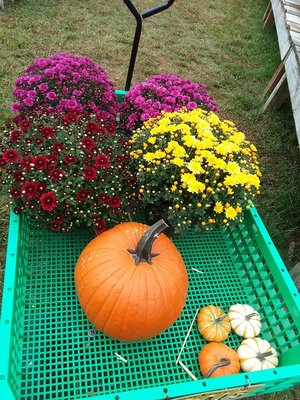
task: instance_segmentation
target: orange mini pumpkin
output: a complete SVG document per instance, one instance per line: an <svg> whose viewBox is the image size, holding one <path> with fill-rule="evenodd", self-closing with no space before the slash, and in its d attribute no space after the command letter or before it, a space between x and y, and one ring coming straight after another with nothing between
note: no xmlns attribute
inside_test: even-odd
<svg viewBox="0 0 300 400"><path fill-rule="evenodd" d="M238 373L240 370L240 365L238 356L236 351L224 344L211 342L205 345L201 350L198 357L199 364L202 375L206 378L213 377L229 375Z"/></svg>
<svg viewBox="0 0 300 400"><path fill-rule="evenodd" d="M140 223L130 222L120 224L105 232L92 240L82 252L77 262L75 270L75 285L80 304L88 319L96 328L107 336L124 342L148 339L161 333L174 323L179 316L185 304L188 287L188 276L183 259L173 243L164 233L160 234L168 225L161 219L151 227Z"/></svg>
<svg viewBox="0 0 300 400"><path fill-rule="evenodd" d="M199 313L197 318L198 328L201 335L208 341L221 342L227 339L231 330L231 327L229 319L226 313L220 308L213 305L209 305L202 308Z"/></svg>

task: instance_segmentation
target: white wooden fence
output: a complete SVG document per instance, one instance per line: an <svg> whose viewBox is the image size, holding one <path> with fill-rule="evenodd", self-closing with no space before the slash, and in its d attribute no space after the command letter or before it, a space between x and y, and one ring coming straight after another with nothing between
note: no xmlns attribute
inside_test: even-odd
<svg viewBox="0 0 300 400"><path fill-rule="evenodd" d="M263 108L264 111L278 109L282 103L289 94L290 97L299 145L300 145L300 0L271 0L266 11L264 18L264 27L270 27L275 24L276 28L281 60L279 67L273 76L265 91L268 96Z"/></svg>

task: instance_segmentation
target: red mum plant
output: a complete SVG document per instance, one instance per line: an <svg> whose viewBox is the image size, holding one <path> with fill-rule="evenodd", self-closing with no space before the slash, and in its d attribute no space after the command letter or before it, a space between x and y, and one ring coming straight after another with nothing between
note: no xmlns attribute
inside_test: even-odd
<svg viewBox="0 0 300 400"><path fill-rule="evenodd" d="M17 79L15 83L15 88L13 92L16 102L12 104L12 110L23 115L31 114L34 111L38 113L44 112L51 113L72 112L65 117L71 122L76 120L78 113L84 112L97 114L102 119L111 121L115 121L118 108L117 100L114 87L105 71L97 64L88 58L65 53L58 54L54 54L47 58L41 58L35 59L33 63L26 68L22 76ZM47 126L43 135L44 136L52 135ZM22 129L28 129L25 123Z"/></svg>
<svg viewBox="0 0 300 400"><path fill-rule="evenodd" d="M34 219L37 227L46 227L54 231L68 231L79 226L93 226L95 232L100 233L113 224L128 220L130 213L137 210L137 190L134 176L129 167L129 154L130 146L127 138L120 134L110 122L104 122L95 116L79 115L73 118L71 113L56 116L43 114L38 117L34 115L15 119L14 123L5 129L0 149L0 170L1 190L9 199L9 205L17 213L23 213Z"/></svg>

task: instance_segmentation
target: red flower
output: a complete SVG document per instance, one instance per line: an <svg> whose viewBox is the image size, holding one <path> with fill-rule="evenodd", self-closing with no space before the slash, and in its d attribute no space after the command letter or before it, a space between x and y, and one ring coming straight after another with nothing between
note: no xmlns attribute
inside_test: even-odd
<svg viewBox="0 0 300 400"><path fill-rule="evenodd" d="M20 135L23 133L19 130L13 130L10 135L10 141L12 142L16 142L20 140Z"/></svg>
<svg viewBox="0 0 300 400"><path fill-rule="evenodd" d="M123 161L123 156L122 155L118 155L116 156L116 160L118 163L122 163Z"/></svg>
<svg viewBox="0 0 300 400"><path fill-rule="evenodd" d="M86 138L86 137L82 139L81 143L82 147L86 148L88 150L92 150L96 145L95 141L91 138Z"/></svg>
<svg viewBox="0 0 300 400"><path fill-rule="evenodd" d="M47 186L46 183L42 182L37 182L37 190L38 196L45 190Z"/></svg>
<svg viewBox="0 0 300 400"><path fill-rule="evenodd" d="M87 121L85 132L86 134L91 135L96 134L100 132L100 128L98 124L94 122L89 121L88 123Z"/></svg>
<svg viewBox="0 0 300 400"><path fill-rule="evenodd" d="M57 224L62 224L64 219L63 220L63 216L61 215L56 215L54 218L54 222Z"/></svg>
<svg viewBox="0 0 300 400"><path fill-rule="evenodd" d="M109 202L110 198L110 196L109 195L104 193L105 194L100 194L98 197L99 201L103 204L107 204Z"/></svg>
<svg viewBox="0 0 300 400"><path fill-rule="evenodd" d="M58 182L62 180L63 176L63 170L59 168L55 168L51 170L49 174L50 177L53 181Z"/></svg>
<svg viewBox="0 0 300 400"><path fill-rule="evenodd" d="M50 212L55 208L58 206L58 201L57 203L56 195L52 192L51 191L42 195L39 200L43 209Z"/></svg>
<svg viewBox="0 0 300 400"><path fill-rule="evenodd" d="M30 128L32 124L31 121L30 121L26 119L22 119L19 123L19 127L21 128L24 133L28 132L28 131Z"/></svg>
<svg viewBox="0 0 300 400"><path fill-rule="evenodd" d="M97 176L97 170L94 168L90 166L88 166L85 170L83 174L84 178L87 180L93 181Z"/></svg>
<svg viewBox="0 0 300 400"><path fill-rule="evenodd" d="M76 195L76 199L80 201L85 201L89 199L89 195L88 190L84 189L79 191L78 191Z"/></svg>
<svg viewBox="0 0 300 400"><path fill-rule="evenodd" d="M37 156L34 161L35 167L40 171L42 171L46 169L47 168L47 164L48 162L47 157L43 156Z"/></svg>
<svg viewBox="0 0 300 400"><path fill-rule="evenodd" d="M103 232L107 229L105 220L101 217L97 217L95 220L95 224L94 229L95 233L99 235L99 234Z"/></svg>
<svg viewBox="0 0 300 400"><path fill-rule="evenodd" d="M20 156L18 152L15 150L7 150L3 153L3 157L4 161L14 163L14 162L18 162L20 160Z"/></svg>
<svg viewBox="0 0 300 400"><path fill-rule="evenodd" d="M51 230L55 232L60 231L61 228L59 224L54 222L53 223L51 227Z"/></svg>
<svg viewBox="0 0 300 400"><path fill-rule="evenodd" d="M108 157L104 154L101 154L96 157L95 167L101 169L108 169L110 166L110 161Z"/></svg>
<svg viewBox="0 0 300 400"><path fill-rule="evenodd" d="M67 154L69 155L66 155L63 159L64 162L68 165L78 162L76 161L78 160L76 156L72 154Z"/></svg>
<svg viewBox="0 0 300 400"><path fill-rule="evenodd" d="M14 198L17 198L21 196L22 193L20 188L13 188L9 190L10 195Z"/></svg>
<svg viewBox="0 0 300 400"><path fill-rule="evenodd" d="M119 196L115 195L116 196L112 196L109 200L109 203L110 207L115 208L117 208L121 206L121 198Z"/></svg>
<svg viewBox="0 0 300 400"><path fill-rule="evenodd" d="M36 183L31 181L29 181L22 185L22 192L25 198L30 199L37 197L39 194L38 187Z"/></svg>
<svg viewBox="0 0 300 400"><path fill-rule="evenodd" d="M14 174L14 181L16 182L20 182L24 181L24 179L23 172L21 171L15 171Z"/></svg>
<svg viewBox="0 0 300 400"><path fill-rule="evenodd" d="M63 123L68 125L74 122L76 122L78 121L79 113L74 111L75 112L70 112L65 115L62 119L62 121Z"/></svg>
<svg viewBox="0 0 300 400"><path fill-rule="evenodd" d="M52 148L53 152L58 153L64 150L65 148L65 147L62 143L56 142L51 146L51 150Z"/></svg>
<svg viewBox="0 0 300 400"><path fill-rule="evenodd" d="M45 126L41 126L40 128L39 126L39 130L44 138L47 139L49 139L55 136L55 131L53 127L49 126L43 127Z"/></svg>
<svg viewBox="0 0 300 400"><path fill-rule="evenodd" d="M109 125L106 127L107 131L108 132L112 135L116 133L116 126L114 125Z"/></svg>
<svg viewBox="0 0 300 400"><path fill-rule="evenodd" d="M57 154L49 154L51 155L47 155L48 165L47 164L47 169L51 169L57 166L58 162L58 158Z"/></svg>
<svg viewBox="0 0 300 400"><path fill-rule="evenodd" d="M26 170L26 171L30 171L32 168L33 170L35 159L34 157L25 157L25 159L24 157L22 161L21 159L21 164L22 168Z"/></svg>
<svg viewBox="0 0 300 400"><path fill-rule="evenodd" d="M0 156L0 168L4 169L5 168L7 163L3 158L3 156Z"/></svg>

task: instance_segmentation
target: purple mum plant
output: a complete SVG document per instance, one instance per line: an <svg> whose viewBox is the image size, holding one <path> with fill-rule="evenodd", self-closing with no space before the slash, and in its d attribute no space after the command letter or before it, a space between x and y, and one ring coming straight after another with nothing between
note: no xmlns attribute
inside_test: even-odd
<svg viewBox="0 0 300 400"><path fill-rule="evenodd" d="M203 84L195 83L187 79L184 79L178 76L162 74L160 75L154 75L144 82L135 84L126 94L120 107L120 125L126 131L133 131L142 126L144 121L150 118L156 118L162 111L170 112L179 111L184 105L189 112L198 107L208 110L216 111L218 108L211 97L207 93Z"/></svg>
<svg viewBox="0 0 300 400"><path fill-rule="evenodd" d="M101 115L103 119L111 122L115 121L118 108L117 99L114 86L103 69L96 63L85 57L81 57L66 53L59 53L46 58L38 58L29 66L25 70L23 74L16 80L13 95L18 101L12 104L12 111L25 115L35 113L39 114L43 113L54 114L66 112L70 112L91 113Z"/></svg>

